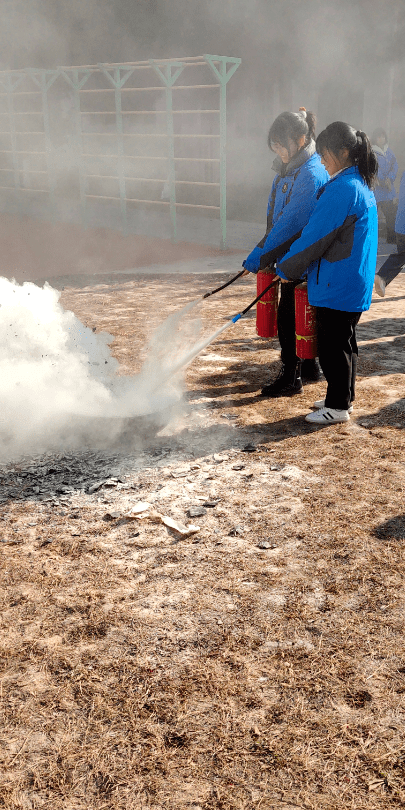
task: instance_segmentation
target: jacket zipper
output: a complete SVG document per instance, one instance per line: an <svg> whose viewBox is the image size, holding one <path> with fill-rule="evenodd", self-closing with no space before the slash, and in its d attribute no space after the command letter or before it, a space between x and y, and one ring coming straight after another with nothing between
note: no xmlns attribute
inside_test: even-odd
<svg viewBox="0 0 405 810"><path fill-rule="evenodd" d="M317 285L319 282L319 277L320 267L321 259L320 257L318 261L317 276Z"/></svg>

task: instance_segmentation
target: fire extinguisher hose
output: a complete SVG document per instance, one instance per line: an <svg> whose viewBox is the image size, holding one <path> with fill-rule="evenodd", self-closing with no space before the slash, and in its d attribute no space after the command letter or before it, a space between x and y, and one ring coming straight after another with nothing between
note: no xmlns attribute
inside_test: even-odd
<svg viewBox="0 0 405 810"><path fill-rule="evenodd" d="M249 311L270 289L278 283L279 279L277 277L273 282L266 287L251 303L251 304L246 307L243 311L232 318L232 322L235 323Z"/></svg>
<svg viewBox="0 0 405 810"><path fill-rule="evenodd" d="M236 275L221 286L217 288L212 291L206 293L202 296L202 300L203 300L221 291L233 283L238 279L245 273L245 269L244 269Z"/></svg>

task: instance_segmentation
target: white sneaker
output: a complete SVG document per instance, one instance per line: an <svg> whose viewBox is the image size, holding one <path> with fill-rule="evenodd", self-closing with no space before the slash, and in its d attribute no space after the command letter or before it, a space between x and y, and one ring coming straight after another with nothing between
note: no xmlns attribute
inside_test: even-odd
<svg viewBox="0 0 405 810"><path fill-rule="evenodd" d="M376 273L374 282L375 292L381 297L385 297L386 283L382 277L377 274Z"/></svg>
<svg viewBox="0 0 405 810"><path fill-rule="evenodd" d="M348 410L340 410L326 407L322 407L314 412L308 414L305 418L308 422L320 425L324 425L336 423L346 422L350 420Z"/></svg>
<svg viewBox="0 0 405 810"><path fill-rule="evenodd" d="M316 409L321 409L325 407L325 399L321 400L315 401L313 407ZM349 413L349 414L353 412L353 404L350 404L347 412Z"/></svg>

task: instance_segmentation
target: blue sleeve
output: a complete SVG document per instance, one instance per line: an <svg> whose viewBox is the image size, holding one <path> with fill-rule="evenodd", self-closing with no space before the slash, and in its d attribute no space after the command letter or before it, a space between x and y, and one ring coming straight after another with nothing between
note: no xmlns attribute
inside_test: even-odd
<svg viewBox="0 0 405 810"><path fill-rule="evenodd" d="M290 200L268 234L262 247L256 246L242 265L251 272L257 273L259 269L271 264L284 254L288 249L293 240L297 238L307 222L316 204L316 196L319 189L326 182L326 178L317 177L305 171L301 171L294 185Z"/></svg>
<svg viewBox="0 0 405 810"><path fill-rule="evenodd" d="M353 189L349 186L337 185L333 183L325 188L317 202L314 210L307 224L304 228L300 236L291 246L288 252L277 264L277 273L290 280L297 280L303 275L311 263L320 259L336 237L337 233L348 217L351 204L353 200Z"/></svg>
<svg viewBox="0 0 405 810"><path fill-rule="evenodd" d="M316 196L319 188L324 184L313 176L303 171L298 177L294 185L289 203L285 207L268 235L263 248L263 255L268 253L276 249L287 241L293 236L301 231L308 221L316 203Z"/></svg>
<svg viewBox="0 0 405 810"><path fill-rule="evenodd" d="M257 273L260 268L260 261L262 254L262 245L265 243L266 235L263 238L243 262L242 265L243 267L253 273ZM270 209L273 194L278 176L277 174L273 181L271 190L269 196L267 206L267 217L268 217Z"/></svg>

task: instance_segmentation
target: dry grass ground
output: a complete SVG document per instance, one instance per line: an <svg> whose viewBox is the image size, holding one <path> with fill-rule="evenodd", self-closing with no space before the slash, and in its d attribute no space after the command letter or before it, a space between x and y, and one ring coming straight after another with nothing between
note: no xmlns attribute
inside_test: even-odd
<svg viewBox="0 0 405 810"><path fill-rule="evenodd" d="M273 401L257 399L257 389L277 370L278 346L255 337L253 318L238 323L193 363L187 374L188 413L141 450L54 457L14 465L2 471L1 546L0 806L12 810L289 810L389 810L405 806L404 483L404 276L390 286L387 299L376 301L359 326L361 359L355 414L348 424L315 429L302 418L324 391L324 382L306 386L303 396ZM218 276L98 277L91 286L65 288L61 301L89 325L116 334L113 350L126 374L138 369L146 332L164 315L217 284ZM214 329L254 296L250 279L203 304L204 327ZM156 513L199 524L200 531L184 539L156 521ZM130 508L139 500L151 502L153 509L138 521L125 519ZM204 514L188 519L187 510L200 506ZM37 487L22 493L36 475ZM96 479L100 488L88 492Z"/></svg>

